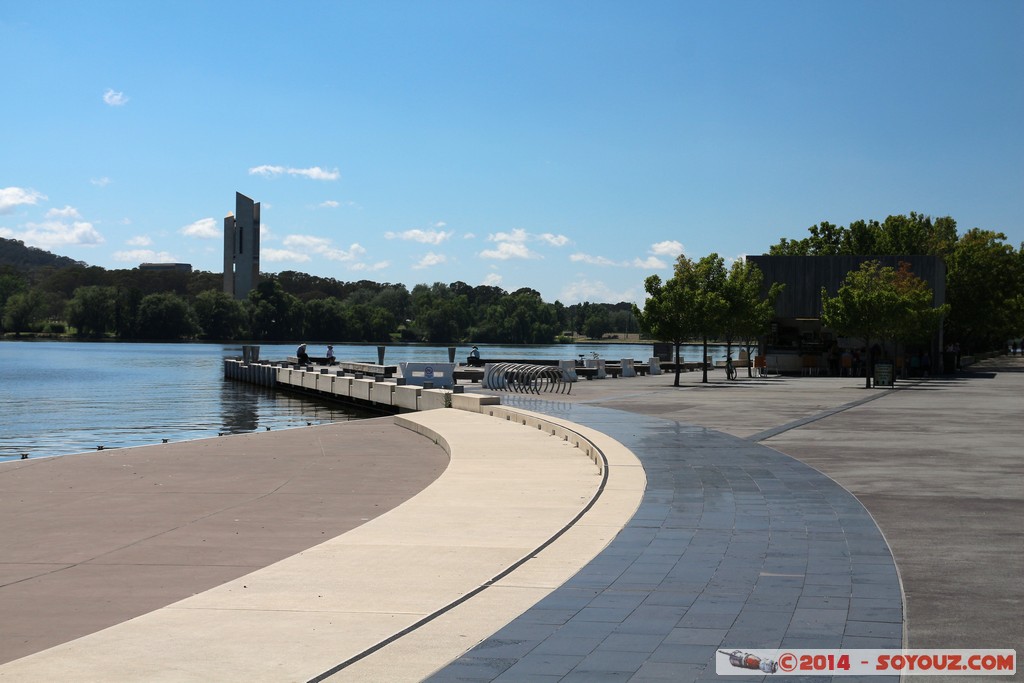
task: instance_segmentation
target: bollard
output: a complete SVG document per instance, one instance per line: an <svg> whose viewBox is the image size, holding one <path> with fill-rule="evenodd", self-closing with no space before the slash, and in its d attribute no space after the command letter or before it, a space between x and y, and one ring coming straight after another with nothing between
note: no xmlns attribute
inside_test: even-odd
<svg viewBox="0 0 1024 683"><path fill-rule="evenodd" d="M387 348L384 346L377 346L378 360L378 365L384 365L385 349Z"/></svg>

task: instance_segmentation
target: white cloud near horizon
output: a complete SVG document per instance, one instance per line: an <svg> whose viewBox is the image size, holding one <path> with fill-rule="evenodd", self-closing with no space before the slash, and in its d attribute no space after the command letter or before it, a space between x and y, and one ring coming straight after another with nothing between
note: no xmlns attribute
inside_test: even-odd
<svg viewBox="0 0 1024 683"><path fill-rule="evenodd" d="M649 252L656 255L670 257L674 259L685 252L683 244L675 240L666 240L651 245Z"/></svg>
<svg viewBox="0 0 1024 683"><path fill-rule="evenodd" d="M575 262L582 262L590 265L609 266L621 265L605 257L592 255L579 252L570 255L570 261Z"/></svg>
<svg viewBox="0 0 1024 683"><path fill-rule="evenodd" d="M384 233L384 237L390 240L397 239L435 245L439 245L453 237L454 231L410 229L402 232L395 232L389 231ZM444 227L445 223L438 223L434 227Z"/></svg>
<svg viewBox="0 0 1024 683"><path fill-rule="evenodd" d="M261 248L260 253L260 257L261 261L274 262L307 262L312 259L307 253L303 252L285 249Z"/></svg>
<svg viewBox="0 0 1024 683"><path fill-rule="evenodd" d="M365 272L376 272L385 269L390 265L390 261L381 261L373 264L358 263L350 267L351 270Z"/></svg>
<svg viewBox="0 0 1024 683"><path fill-rule="evenodd" d="M274 165L261 165L249 169L249 175L260 175L266 177L274 177L280 175L289 175L305 177L316 180L325 180L332 181L340 178L340 174L337 168L330 170L326 170L317 166L306 168L299 168Z"/></svg>
<svg viewBox="0 0 1024 683"><path fill-rule="evenodd" d="M177 262L176 257L166 251L156 252L152 250L144 249L113 252L113 256L114 260L125 262L154 263L173 263Z"/></svg>
<svg viewBox="0 0 1024 683"><path fill-rule="evenodd" d="M56 247L71 246L82 246L91 247L104 243L105 239L94 227L92 223L78 220L68 221L56 219L39 223L26 223L21 231L4 228L0 228L0 237L18 239L29 245L51 250Z"/></svg>
<svg viewBox="0 0 1024 683"><path fill-rule="evenodd" d="M529 249L526 242L540 241L550 245L559 247L569 243L569 239L563 235L556 235L549 233L534 235L520 228L516 228L510 232L500 232L488 235L487 240L496 243L497 248L483 250L478 254L482 258L500 260L506 260L515 258L530 259L542 259L543 255Z"/></svg>
<svg viewBox="0 0 1024 683"><path fill-rule="evenodd" d="M144 235L140 235L127 240L126 244L130 246L149 246L152 244L152 240L148 236Z"/></svg>
<svg viewBox="0 0 1024 683"><path fill-rule="evenodd" d="M122 92L116 91L108 88L103 95L103 101L110 106L124 106L130 99Z"/></svg>
<svg viewBox="0 0 1024 683"><path fill-rule="evenodd" d="M207 217L194 222L181 228L179 232L185 236L203 239L212 239L222 237L223 233L222 227L218 225L217 221L211 217Z"/></svg>
<svg viewBox="0 0 1024 683"><path fill-rule="evenodd" d="M421 260L412 266L413 270L418 270L446 263L448 259L445 255L432 252L429 252L420 259Z"/></svg>
<svg viewBox="0 0 1024 683"><path fill-rule="evenodd" d="M559 300L564 301L588 301L596 303L609 303L613 304L625 301L633 301L637 293L632 289L620 292L615 292L602 281L592 281L584 279L567 284L562 290Z"/></svg>
<svg viewBox="0 0 1024 683"><path fill-rule="evenodd" d="M500 287L503 280L503 278L500 274L494 273L489 273L482 281L481 285L486 286L491 286Z"/></svg>
<svg viewBox="0 0 1024 683"><path fill-rule="evenodd" d="M367 269L366 264L357 263L361 257L366 254L366 249L357 243L351 244L347 250L332 247L331 239L308 235L289 235L284 238L283 243L286 247L300 249L320 255L330 260L346 263L352 263L354 269Z"/></svg>
<svg viewBox="0 0 1024 683"><path fill-rule="evenodd" d="M668 267L668 264L655 256L650 256L644 259L634 258L630 264L634 267L644 269L662 270Z"/></svg>
<svg viewBox="0 0 1024 683"><path fill-rule="evenodd" d="M40 201L48 200L47 196L35 190L11 186L10 187L0 188L0 214L12 213L16 207L24 205L36 205Z"/></svg>

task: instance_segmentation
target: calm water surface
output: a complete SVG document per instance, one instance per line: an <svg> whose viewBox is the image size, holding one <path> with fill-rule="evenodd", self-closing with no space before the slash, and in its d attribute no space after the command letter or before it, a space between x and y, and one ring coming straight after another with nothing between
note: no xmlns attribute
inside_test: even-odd
<svg viewBox="0 0 1024 683"><path fill-rule="evenodd" d="M95 450L99 446L116 448L209 437L222 433L237 433L363 418L370 415L333 404L321 403L222 379L224 357L241 357L241 345L33 341L4 341L0 343L0 460L11 460L26 452L32 457L59 455ZM634 358L643 361L651 356L651 344L582 344L570 345L505 347L481 345L481 354L485 358L546 359L570 359L595 354L604 359ZM447 362L447 347L412 345L388 345L385 351L385 364L396 364L403 361ZM376 345L335 345L338 360L377 362ZM295 352L295 344L260 346L260 358L280 361ZM324 355L327 347L310 343L307 351L314 356ZM470 347L457 347L456 361L464 361ZM685 357L695 360L701 355L699 349L689 348ZM715 347L711 355L724 357L724 350Z"/></svg>

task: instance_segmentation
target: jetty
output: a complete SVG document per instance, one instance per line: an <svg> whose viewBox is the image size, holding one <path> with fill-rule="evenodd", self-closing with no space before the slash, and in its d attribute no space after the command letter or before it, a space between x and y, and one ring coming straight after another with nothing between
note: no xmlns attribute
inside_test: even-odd
<svg viewBox="0 0 1024 683"><path fill-rule="evenodd" d="M500 404L500 397L464 391L468 386L477 385L483 389L522 393L569 392L573 383L582 380L602 380L662 374L662 365L656 356L644 362L624 358L617 360L485 359L474 364L407 362L391 365L370 362L330 361L325 358L311 358L302 364L294 355L282 361L261 360L253 347L243 347L243 357L224 359L224 378L271 389L288 391L347 404L382 414L408 413L446 407L457 407L477 411L481 405Z"/></svg>

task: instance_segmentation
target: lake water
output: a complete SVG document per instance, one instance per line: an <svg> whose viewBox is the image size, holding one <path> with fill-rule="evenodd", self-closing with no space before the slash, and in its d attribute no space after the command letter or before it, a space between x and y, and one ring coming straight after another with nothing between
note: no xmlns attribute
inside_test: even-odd
<svg viewBox="0 0 1024 683"><path fill-rule="evenodd" d="M36 341L4 341L0 343L0 461L20 458L23 452L33 457L61 455L105 448L126 447L210 437L225 434L305 426L308 422L321 423L363 418L371 415L335 404L323 403L223 379L223 358L241 356L241 344L196 344ZM584 357L649 359L652 345L646 344L584 344L525 346L480 345L482 358L539 359L574 359ZM384 363L448 361L447 346L387 345ZM377 363L377 345L335 345L337 360ZM260 358L279 361L295 353L295 344L261 344ZM700 359L700 347L686 347L683 356L690 361ZM327 346L310 344L307 352L313 356L324 356ZM459 346L455 361L464 362L470 346ZM714 359L724 358L724 347L708 348Z"/></svg>

